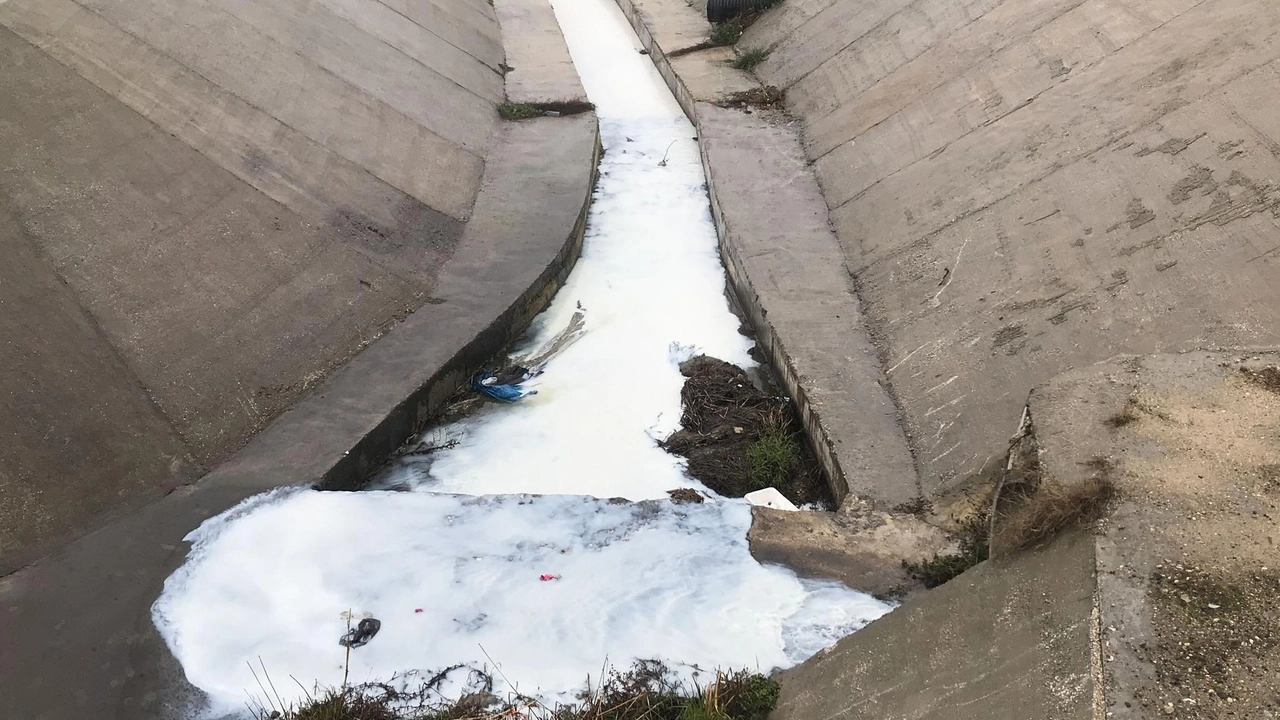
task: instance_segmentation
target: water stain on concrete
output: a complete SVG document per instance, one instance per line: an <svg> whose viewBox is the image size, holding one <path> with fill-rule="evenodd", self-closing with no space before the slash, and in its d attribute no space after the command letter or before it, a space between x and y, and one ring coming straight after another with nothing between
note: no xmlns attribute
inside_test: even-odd
<svg viewBox="0 0 1280 720"><path fill-rule="evenodd" d="M1203 189L1203 193L1208 195L1217 190L1217 183L1213 178L1211 169L1201 166L1194 166L1188 175L1175 184L1169 195L1170 201L1176 205L1187 201L1196 190Z"/></svg>
<svg viewBox="0 0 1280 720"><path fill-rule="evenodd" d="M1135 197L1130 202L1126 210L1126 216L1122 222L1127 222L1130 229L1136 229L1146 224L1155 218L1155 213L1144 205L1140 199Z"/></svg>

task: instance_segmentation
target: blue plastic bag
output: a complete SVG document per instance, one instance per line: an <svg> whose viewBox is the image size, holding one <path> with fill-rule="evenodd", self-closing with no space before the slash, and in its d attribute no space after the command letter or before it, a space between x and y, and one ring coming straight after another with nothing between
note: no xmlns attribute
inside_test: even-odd
<svg viewBox="0 0 1280 720"><path fill-rule="evenodd" d="M523 382L539 374L518 366L502 372L500 376L488 371L481 373L474 378L472 384L473 390L492 399L502 402L511 403L538 393L534 389L523 387Z"/></svg>

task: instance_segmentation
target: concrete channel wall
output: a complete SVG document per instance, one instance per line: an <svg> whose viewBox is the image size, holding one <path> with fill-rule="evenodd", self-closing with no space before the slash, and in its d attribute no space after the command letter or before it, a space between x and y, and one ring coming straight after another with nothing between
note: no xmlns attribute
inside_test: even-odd
<svg viewBox="0 0 1280 720"><path fill-rule="evenodd" d="M277 220L339 256L327 275L273 275L274 281L306 290L294 306L272 309L259 346L246 339L226 349L265 363L292 352L321 366L287 403L292 406L206 474L178 431L168 446L128 424L136 415L168 429L162 409L140 401L145 413L110 393L117 384L147 400L126 354L113 348L71 281L58 279L41 247L45 227L18 213L18 237L3 236L6 251L26 263L0 280L0 302L16 287L26 313L0 313L7 343L35 338L24 374L3 376L25 413L61 411L87 427L82 436L50 436L48 425L29 424L45 433L44 444L3 445L32 475L15 477L10 456L0 468L7 545L0 559L0 718L61 719L187 718L200 701L151 623L149 609L167 576L186 558L184 537L201 522L258 493L289 486L353 487L417 430L461 383L513 340L552 297L579 255L600 152L594 112L505 123L496 117L503 90L485 91L480 173L473 180L418 157L419 145L381 130L352 126L353 139L385 144L368 162L397 164L433 192L470 192L460 217L452 217L448 253L432 256L429 245L441 236L420 217L430 206L368 226L374 250L348 250L353 236L329 233L317 214L305 217L234 174L263 172L263 186L297 189L304 200L327 186L330 199L407 202L405 194L312 141L305 143L256 109L208 86L180 126L162 125L164 112L174 111L176 95L143 96L204 77L173 65L137 66L122 45L73 67L134 98L133 109L70 70L80 54L53 56L63 39L76 47L101 33L139 52L154 47L103 25L103 15L68 6L12 0L0 4L0 52L22 61L0 66L0 82L21 89L19 105L0 102L0 150L1 210L28 213L37 206L32 195L66 190L38 173L81 177L61 222L90 224L106 234L92 238L122 254L125 269L152 252L177 264L175 237L206 255L199 274L182 264L170 269L201 292L235 293L219 286L272 261L286 250L255 233L253 222ZM296 32L341 10L351 25L334 32L383 32L377 53L412 47L439 72L463 72L461 49L502 64L502 39L519 59L531 47L549 58L569 56L546 0L450 3L407 2L356 4L314 2ZM214 223L213 239L157 228L139 248L131 215L89 191L117 191L171 209L191 200L178 192L203 187L212 176L241 188L209 211L221 218L243 218L246 226ZM340 293L380 283L360 261L366 252L400 253L380 266L397 277L430 276L413 307L393 303L379 325L360 326L359 301ZM522 87L537 88L547 102L580 102L583 91L571 63L525 64L521 59ZM310 324L365 332L350 361L306 344ZM172 318L190 329L191 353L230 340L201 336L202 322L264 322L212 305L199 316ZM261 139L263 157L276 164L220 170L210 160L251 136ZM83 271L116 281L111 299L152 291L147 273L124 274L87 262ZM93 144L80 161L67 124L79 127L78 143L124 129L142 139L115 151ZM424 85L400 98L448 114L450 93L472 92L457 84L446 93L429 97ZM264 71L259 81L275 84L282 104L309 91ZM169 12L138 20L161 36L184 25ZM64 476L41 463L39 452L79 464L83 474ZM98 456L107 451L152 469L131 476ZM86 105L68 115L52 108L71 92ZM218 254L226 244L249 247L235 264ZM383 184L378 192L348 195L352 182ZM23 526L23 513L51 516L54 522ZM92 373L57 363L98 359ZM33 500L12 498L25 484L41 490ZM339 55L359 65L369 59L347 46ZM376 88L346 88L369 104ZM22 39L34 26L48 29L38 42ZM226 3L225 11L250 12L254 3ZM248 61L239 46L220 62ZM285 12L291 4L265 3L257 10ZM57 498L80 495L86 500L64 508ZM389 8L396 21L370 27ZM81 330L100 345L81 340L65 328ZM343 115L349 107L309 109ZM237 119L225 114L237 108L251 114ZM169 465L166 449L186 463ZM304 173L294 163L317 162Z"/></svg>
<svg viewBox="0 0 1280 720"><path fill-rule="evenodd" d="M762 82L785 90L786 106L804 125L805 151L820 181L835 229L903 415L926 493L952 487L1001 463L1030 389L1060 372L1113 356L1273 342L1280 318L1280 240L1275 223L1280 195L1280 126L1275 97L1280 84L1280 16L1267 0L784 0L747 30L737 46L770 52L754 72Z"/></svg>
<svg viewBox="0 0 1280 720"><path fill-rule="evenodd" d="M848 418L889 418L867 410L865 391L833 396L854 411L843 417L804 395L812 360L786 333L803 326L771 292L791 293L814 320L840 300L823 271L835 267L847 277L859 321L847 324L870 335L861 377L877 379L899 407L903 431L895 455L915 458L922 496L936 496L1003 467L1027 407L1045 483L1064 487L1104 480L1118 493L1107 517L1032 548L1005 551L934 590L914 594L897 610L782 675L777 720L1079 719L1266 715L1275 698L1275 645L1265 641L1245 653L1201 639L1195 613L1222 610L1211 583L1195 592L1169 592L1169 567L1208 573L1246 596L1222 621L1257 641L1274 628L1274 472L1275 396L1261 368L1275 367L1275 354L1252 352L1123 355L1274 342L1278 314L1276 162L1280 162L1274 91L1280 87L1280 18L1267 3L1244 0L1081 2L1074 0L785 0L749 28L735 49L770 52L751 76L726 67L736 51L707 47L707 26L685 0L619 0L660 70L698 125L727 267L763 341L802 405L819 445L854 426ZM850 523L848 501L840 513L797 524L786 513L758 514L752 533L770 534L766 557L806 572L867 585L878 561L861 558L891 544ZM794 198L813 173L837 250L790 266L798 247L821 248L821 234L786 214L778 198ZM883 502L894 491L893 474L859 475L838 451L829 453L852 494ZM746 103L737 94L765 85L782 89L790 119ZM830 326L800 336L835 358ZM1212 670L1187 683L1186 661L1193 657Z"/></svg>
<svg viewBox="0 0 1280 720"><path fill-rule="evenodd" d="M354 356L422 307L437 341L455 353L470 336L449 335L442 314L497 311L488 306L463 309L455 269L502 258L470 254L499 236L493 220L540 202L575 218L585 201L595 130L581 117L535 132L505 128L496 109L506 96L504 43L511 38L522 67L510 77L539 86L546 100L581 101L583 95L549 8L518 2L497 3L512 16L501 21L487 0L128 0L8 0L0 4L0 244L10 262L0 265L0 398L0 574L12 571L107 521L215 468ZM527 264L505 270L523 292L550 263L561 267L575 255L569 248L554 262L515 242L501 249ZM555 165L573 170L573 187L502 188L499 172L556 173ZM530 46L559 65L525 65ZM524 164L513 169L493 152L510 153L515 144ZM470 287L506 287L496 271ZM578 192L571 206L543 196ZM557 254L568 233L557 226Z"/></svg>
<svg viewBox="0 0 1280 720"><path fill-rule="evenodd" d="M732 101L736 93L758 91L761 85L748 75L727 65L734 53L728 48L707 48L709 26L698 11L680 0L617 0L648 53L698 131L711 204L730 285L780 379L799 410L808 435L838 503L861 507L864 502L884 511L918 496L920 488L893 400L883 386L878 357L863 326L860 307L839 246L829 226L826 207L803 153L797 128L773 117L719 106Z"/></svg>

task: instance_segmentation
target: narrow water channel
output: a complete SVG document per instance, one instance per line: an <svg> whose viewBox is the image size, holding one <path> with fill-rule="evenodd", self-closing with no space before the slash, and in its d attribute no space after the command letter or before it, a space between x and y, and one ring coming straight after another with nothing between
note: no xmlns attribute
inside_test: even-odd
<svg viewBox="0 0 1280 720"><path fill-rule="evenodd" d="M759 565L747 550L750 509L741 499L674 505L666 491L686 486L707 490L684 474L682 463L655 443L679 427L681 377L677 364L697 351L750 367L749 345L728 305L694 132L612 0L552 0L575 64L597 112L605 150L581 259L549 309L536 320L517 356L539 348L585 309L582 337L552 359L536 382L538 394L512 405L491 405L452 426L429 431L430 441L454 440L447 449L397 461L376 485L410 490L349 493L283 490L253 499L193 532L191 558L168 582L152 614L191 682L208 694L213 715L237 712L258 688L249 663L308 687L339 684L344 677L343 610L371 614L382 622L381 633L350 656L352 682L384 679L408 670L430 671L459 663L493 667L526 694L566 698L607 662L624 667L637 658L662 658L681 670L748 667L764 670L793 665L888 610L884 604L835 584L801 580L784 568ZM298 683L275 683L287 699L302 695Z"/></svg>

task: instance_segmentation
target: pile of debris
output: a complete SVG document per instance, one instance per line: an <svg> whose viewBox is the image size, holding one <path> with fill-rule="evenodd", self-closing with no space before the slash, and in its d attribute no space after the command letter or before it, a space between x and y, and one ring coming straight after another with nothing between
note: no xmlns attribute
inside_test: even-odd
<svg viewBox="0 0 1280 720"><path fill-rule="evenodd" d="M833 503L819 466L805 442L801 425L787 400L759 389L742 368L701 354L680 364L681 373L687 378L682 390L682 428L660 444L667 452L688 458L688 474L724 497L740 497L771 486L796 505L815 505L828 510Z"/></svg>

